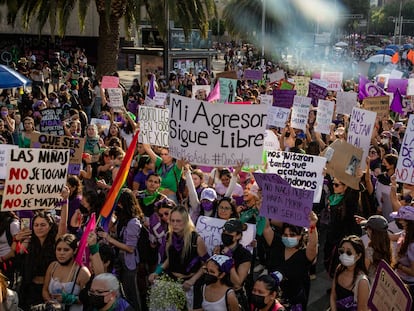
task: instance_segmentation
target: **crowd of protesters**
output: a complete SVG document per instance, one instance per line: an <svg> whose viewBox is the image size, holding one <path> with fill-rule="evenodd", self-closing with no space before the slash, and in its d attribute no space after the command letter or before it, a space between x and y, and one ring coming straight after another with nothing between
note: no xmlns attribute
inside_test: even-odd
<svg viewBox="0 0 414 311"><path fill-rule="evenodd" d="M68 176L58 217L52 205L49 211L0 212L0 301L7 310L51 310L148 310L148 291L164 274L179 283L186 295L186 307L191 310L306 310L312 282L316 282L315 265L319 252L332 279L330 310L368 310L368 299L376 268L382 259L391 265L413 293L414 263L413 243L414 209L412 205L414 185L397 183L394 174L407 120L401 116L376 121L364 172L359 172L361 179L359 191L354 189L335 176L325 175L322 196L309 215L310 227L304 228L260 216L262 196L253 174L241 171L242 163L234 167L196 167L184 159L174 159L165 147L137 143L133 163L129 170L126 184L121 190L109 226L89 233L87 241L89 258L82 264L75 260L79 241L93 215L98 218L107 194L117 175L133 136L139 128L138 110L149 93L149 83L134 80L129 90L122 85L125 107L116 113L110 106L108 93L86 68L86 52L79 48L69 59L58 56L54 62L37 64L35 58L20 60L16 69L33 80L31 91L15 92L5 89L1 94L0 143L29 147L31 133L39 131L42 109L63 107L62 123L67 137L85 137L83 165L79 175ZM315 129L315 108L310 111L305 131L292 128L289 122L282 128L270 127L281 150L313 155L318 155L335 140L346 140L350 116L334 114L330 135L318 133ZM192 85L210 85L215 79L206 67L198 72L171 72L168 77L157 76L156 90L191 97ZM237 71L238 77L242 79L244 69L262 68L266 75L286 67L270 60L263 62L257 59L254 47L245 46L238 48L229 47L225 52L226 69ZM200 215L225 220L220 242L210 254L195 226ZM267 81L252 81L239 79L235 100L260 104L261 94L271 94L278 84ZM240 243L248 222L256 226L256 236L251 245L253 253ZM375 190L379 183L389 187L390 211L377 200ZM94 118L110 120L111 124L107 133L89 122ZM388 220L395 219L400 231L388 235ZM358 90L357 82L344 81L343 90ZM326 244L319 246L319 229L327 230ZM365 247L361 239L364 228L370 242ZM330 92L326 99L336 101L335 92ZM391 241L396 241L397 249L391 252Z"/></svg>

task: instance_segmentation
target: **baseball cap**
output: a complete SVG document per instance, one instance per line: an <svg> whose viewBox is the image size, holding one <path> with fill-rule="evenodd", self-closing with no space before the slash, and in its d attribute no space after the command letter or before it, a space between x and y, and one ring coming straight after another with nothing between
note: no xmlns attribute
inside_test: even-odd
<svg viewBox="0 0 414 311"><path fill-rule="evenodd" d="M384 131L381 133L381 137L390 138L392 137L390 136L392 136L390 131Z"/></svg>
<svg viewBox="0 0 414 311"><path fill-rule="evenodd" d="M213 201L217 199L217 194L215 190L211 188L206 188L201 192L200 201L205 199L211 201Z"/></svg>
<svg viewBox="0 0 414 311"><path fill-rule="evenodd" d="M223 231L230 232L230 233L235 232L241 233L241 232L245 230L246 226L244 226L240 220L235 218L231 218L224 224Z"/></svg>
<svg viewBox="0 0 414 311"><path fill-rule="evenodd" d="M402 206L397 212L393 212L389 215L393 218L399 219L410 220L414 221L414 207L410 206Z"/></svg>
<svg viewBox="0 0 414 311"><path fill-rule="evenodd" d="M388 228L388 223L386 219L383 216L379 215L374 215L370 217L369 216L368 220L362 221L360 224L364 229L368 227L374 230L380 231L384 231L386 232Z"/></svg>
<svg viewBox="0 0 414 311"><path fill-rule="evenodd" d="M225 255L221 255L215 254L208 259L208 261L213 261L218 265L220 272L228 272L229 268L231 268L233 264L233 260L229 257Z"/></svg>

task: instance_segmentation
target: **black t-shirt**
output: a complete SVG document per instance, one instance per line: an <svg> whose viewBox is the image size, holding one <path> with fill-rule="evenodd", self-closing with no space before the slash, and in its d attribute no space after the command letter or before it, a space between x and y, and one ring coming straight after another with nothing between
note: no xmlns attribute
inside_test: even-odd
<svg viewBox="0 0 414 311"><path fill-rule="evenodd" d="M238 244L234 250L232 252L232 257L234 261L234 264L236 269L242 264L246 262L251 262L252 258L252 254L244 247L240 244ZM220 252L224 249L224 245L220 245Z"/></svg>

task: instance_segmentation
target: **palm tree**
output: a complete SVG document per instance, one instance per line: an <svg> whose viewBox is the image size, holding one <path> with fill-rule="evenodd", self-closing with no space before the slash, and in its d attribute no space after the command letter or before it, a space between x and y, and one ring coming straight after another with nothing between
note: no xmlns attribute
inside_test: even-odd
<svg viewBox="0 0 414 311"><path fill-rule="evenodd" d="M127 30L134 26L138 29L141 20L140 11L144 5L149 15L151 24L159 29L161 35L166 39L167 13L166 8L169 7L169 17L183 27L185 35L188 36L193 26L200 29L203 35L207 36L209 15L214 11L214 0L166 0L162 1L140 0L95 0L96 6L99 18L98 65L96 69L98 77L116 72L119 49L121 19L124 18ZM34 17L38 23L40 34L47 21L50 25L53 37L56 30L59 37L64 35L70 15L78 3L79 24L82 32L84 30L86 14L92 1L90 0L0 0L0 4L6 4L8 9L7 16L7 21L12 24L16 23L18 15L22 18L21 23L27 28Z"/></svg>

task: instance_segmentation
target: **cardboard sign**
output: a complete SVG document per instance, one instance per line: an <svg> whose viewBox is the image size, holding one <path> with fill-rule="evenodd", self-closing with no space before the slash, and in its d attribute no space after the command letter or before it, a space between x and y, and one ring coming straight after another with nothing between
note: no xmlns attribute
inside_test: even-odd
<svg viewBox="0 0 414 311"><path fill-rule="evenodd" d="M281 80L278 89L283 90L293 90L295 86L295 84L291 82L286 80Z"/></svg>
<svg viewBox="0 0 414 311"><path fill-rule="evenodd" d="M336 113L341 114L345 114L350 115L352 111L353 107L356 107L358 103L357 100L357 94L358 93L350 91L352 92L337 92L336 97Z"/></svg>
<svg viewBox="0 0 414 311"><path fill-rule="evenodd" d="M312 104L313 106L317 106L318 100L321 99L325 100L327 96L328 92L327 88L328 84L327 82L319 80L311 80L309 83L309 90L307 96L311 98L312 100Z"/></svg>
<svg viewBox="0 0 414 311"><path fill-rule="evenodd" d="M382 120L387 119L389 118L390 104L389 96L381 96L377 97L368 97L364 98L362 105L362 107L366 110L372 111L377 113L377 120Z"/></svg>
<svg viewBox="0 0 414 311"><path fill-rule="evenodd" d="M216 74L216 79L223 78L232 79L236 79L236 80L238 79L237 72L235 71L223 71L225 72L220 72Z"/></svg>
<svg viewBox="0 0 414 311"><path fill-rule="evenodd" d="M281 107L286 108L291 108L293 104L294 98L296 95L296 91L294 90L281 90L275 89L277 90L273 90L273 106Z"/></svg>
<svg viewBox="0 0 414 311"><path fill-rule="evenodd" d="M270 126L283 128L286 126L290 113L291 110L288 108L277 107L273 106L269 106L268 109L268 120L267 125Z"/></svg>
<svg viewBox="0 0 414 311"><path fill-rule="evenodd" d="M114 108L116 112L117 111L122 111L122 108L124 108L124 105L122 91L120 88L108 88L107 90L109 97L108 106Z"/></svg>
<svg viewBox="0 0 414 311"><path fill-rule="evenodd" d="M152 107L140 106L139 109L139 119L140 123L139 142L142 143L158 146L168 147L169 125L169 109L156 108Z"/></svg>
<svg viewBox="0 0 414 311"><path fill-rule="evenodd" d="M307 119L308 121L311 99L311 98L300 96L295 96L292 108L291 121L290 120L291 126L292 128L296 129L300 129L304 131L306 131Z"/></svg>
<svg viewBox="0 0 414 311"><path fill-rule="evenodd" d="M318 102L318 106L315 125L315 131L325 134L330 134L330 128L334 111L334 103L333 101L325 100L321 100L321 98Z"/></svg>
<svg viewBox="0 0 414 311"><path fill-rule="evenodd" d="M111 123L111 121L109 120L100 119L96 118L92 118L90 124L94 124L97 126L98 130L99 133L104 132L107 137L109 130Z"/></svg>
<svg viewBox="0 0 414 311"><path fill-rule="evenodd" d="M268 75L268 78L270 82L277 82L285 78L285 74L284 70L281 69Z"/></svg>
<svg viewBox="0 0 414 311"><path fill-rule="evenodd" d="M7 168L7 175L3 197L1 211L29 210L54 208L56 203L62 201L61 193L66 183L70 153L69 149L38 149L23 148L10 150Z"/></svg>
<svg viewBox="0 0 414 311"><path fill-rule="evenodd" d="M62 136L65 135L65 134L61 118L63 113L61 108L47 108L49 109L44 109L40 111L41 117L39 128L40 132L50 134Z"/></svg>
<svg viewBox="0 0 414 311"><path fill-rule="evenodd" d="M263 71L261 70L256 70L246 69L245 71L244 69L243 79L246 80L256 80L254 81L262 80L263 76Z"/></svg>
<svg viewBox="0 0 414 311"><path fill-rule="evenodd" d="M309 87L310 77L300 76L293 76L293 77L295 84L295 90L297 91L297 95L300 96L307 96L309 89Z"/></svg>
<svg viewBox="0 0 414 311"><path fill-rule="evenodd" d="M372 134L375 126L376 113L368 110L360 109L355 107L352 112L348 129L347 142L363 150L363 154L362 159L366 159L371 143ZM362 161L360 166L363 171L366 165L366 161Z"/></svg>
<svg viewBox="0 0 414 311"><path fill-rule="evenodd" d="M3 144L1 144L0 153L0 180L2 180L6 179L7 175L7 162L9 158L9 154L8 154L11 149L18 149L19 147L15 145Z"/></svg>
<svg viewBox="0 0 414 311"><path fill-rule="evenodd" d="M217 246L222 244L221 237L224 225L226 221L222 219L211 217L203 216L199 216L197 221L196 228L198 233L203 239L206 245L209 254L213 254L213 249ZM247 224L247 230L242 233L242 238L239 243L251 251L254 249L250 246L251 242L255 239L256 231L256 226L253 224Z"/></svg>
<svg viewBox="0 0 414 311"><path fill-rule="evenodd" d="M318 203L321 197L323 182L323 172L326 162L326 158L322 157L281 151L267 151L267 173L275 173L285 180L294 187L302 189L312 190L314 193L313 203Z"/></svg>
<svg viewBox="0 0 414 311"><path fill-rule="evenodd" d="M402 142L395 173L398 182L406 183L414 185L414 115L411 114L408 121L404 137Z"/></svg>
<svg viewBox="0 0 414 311"><path fill-rule="evenodd" d="M268 106L272 106L273 104L273 96L271 95L265 94L261 94L260 97L260 104L264 104Z"/></svg>
<svg viewBox="0 0 414 311"><path fill-rule="evenodd" d="M105 89L112 88L118 88L119 86L119 77L113 76L103 76L102 78L101 87Z"/></svg>
<svg viewBox="0 0 414 311"><path fill-rule="evenodd" d="M211 166L234 166L240 161L247 165L261 164L264 134L267 122L267 105L219 105L193 100L189 98L171 94L170 103L170 134L169 138L170 154L174 157L179 159L184 158L193 164Z"/></svg>
<svg viewBox="0 0 414 311"><path fill-rule="evenodd" d="M269 174L253 173L256 181L262 190L263 201L260 211L260 215L294 225L304 227L309 227L309 215L312 210L313 191L300 189L293 187L276 174Z"/></svg>
<svg viewBox="0 0 414 311"><path fill-rule="evenodd" d="M321 74L321 80L324 80L329 82L328 87L327 85L327 90L338 91L340 91L342 88L343 73L341 72L330 72L322 71Z"/></svg>
<svg viewBox="0 0 414 311"><path fill-rule="evenodd" d="M205 101L210 93L211 89L210 85L192 85L192 99L201 100Z"/></svg>
<svg viewBox="0 0 414 311"><path fill-rule="evenodd" d="M359 190L359 178L353 173L356 171L362 160L363 150L352 145L342 140L337 139L322 152L322 155L327 159L326 168L326 172L332 176L336 177L343 183L355 190Z"/></svg>
<svg viewBox="0 0 414 311"><path fill-rule="evenodd" d="M220 101L225 103L226 102L235 102L236 96L237 96L236 92L237 88L237 80L233 79L220 78L219 80L220 90Z"/></svg>
<svg viewBox="0 0 414 311"><path fill-rule="evenodd" d="M36 133L31 133L31 148L54 149L70 149L70 156L68 170L68 174L75 175L79 175L81 167L82 161L82 155L84 148L85 138L75 137L61 136L51 135Z"/></svg>
<svg viewBox="0 0 414 311"><path fill-rule="evenodd" d="M369 309L373 311L410 311L413 302L409 291L406 286L400 278L384 260L381 260L378 265L374 281L371 288L368 303Z"/></svg>

